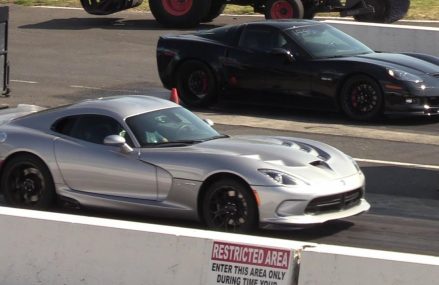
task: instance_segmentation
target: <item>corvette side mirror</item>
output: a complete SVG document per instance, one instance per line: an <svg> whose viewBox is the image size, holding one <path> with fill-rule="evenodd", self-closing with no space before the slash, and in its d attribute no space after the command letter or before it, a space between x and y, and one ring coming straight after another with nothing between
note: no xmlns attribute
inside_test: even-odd
<svg viewBox="0 0 439 285"><path fill-rule="evenodd" d="M121 137L123 136L115 135L109 135L104 138L104 143L105 145L119 147L123 153L129 153L133 151L133 150L126 142L125 138Z"/></svg>
<svg viewBox="0 0 439 285"><path fill-rule="evenodd" d="M287 62L291 63L295 61L295 57L294 56L289 50L282 48L275 48L271 50L270 49L270 54L281 56L283 56L286 60Z"/></svg>

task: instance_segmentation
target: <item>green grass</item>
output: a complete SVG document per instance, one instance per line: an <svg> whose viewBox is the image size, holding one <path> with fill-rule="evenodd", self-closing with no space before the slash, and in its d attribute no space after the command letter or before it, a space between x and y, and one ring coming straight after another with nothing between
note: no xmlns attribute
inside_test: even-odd
<svg viewBox="0 0 439 285"><path fill-rule="evenodd" d="M411 0L411 6L408 14L405 19L432 20L439 20L439 0ZM80 7L80 3L79 0L10 0L0 0L0 4L5 4L12 3L20 5L32 6L36 5L41 6L53 6L76 7ZM253 14L253 9L249 6L245 6L227 5L225 12L233 14ZM144 0L144 3L136 9L143 10L149 10L147 0ZM335 13L329 15L337 16L337 14Z"/></svg>

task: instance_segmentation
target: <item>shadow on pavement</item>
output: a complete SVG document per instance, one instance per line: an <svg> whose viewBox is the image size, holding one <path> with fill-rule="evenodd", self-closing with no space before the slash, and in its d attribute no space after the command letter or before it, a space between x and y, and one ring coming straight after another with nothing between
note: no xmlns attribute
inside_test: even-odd
<svg viewBox="0 0 439 285"><path fill-rule="evenodd" d="M102 18L95 17L97 18L78 18L56 19L51 20L39 23L20 26L19 28L24 29L71 30L83 30L101 28L99 29L118 30L171 30L166 28L153 19L129 20L125 20L124 18L106 17ZM216 25L210 24L201 24L194 30L207 29L217 27ZM186 31L190 29L172 29L175 30L179 30Z"/></svg>
<svg viewBox="0 0 439 285"><path fill-rule="evenodd" d="M221 102L215 106L208 109L194 109L192 110L206 112L219 113L257 117L262 119L267 118L293 121L309 123L332 124L341 124L356 127L369 127L383 129L388 129L406 131L425 132L437 134L439 127L439 116L430 117L426 116L401 116L397 117L385 116L379 119L370 122L354 121L348 118L340 112L325 110L308 110L296 108L277 107L254 105L249 105L241 103Z"/></svg>

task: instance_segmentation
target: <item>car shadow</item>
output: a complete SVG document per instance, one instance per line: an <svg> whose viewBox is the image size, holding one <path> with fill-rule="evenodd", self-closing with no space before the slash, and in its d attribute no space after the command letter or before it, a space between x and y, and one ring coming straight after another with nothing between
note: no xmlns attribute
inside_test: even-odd
<svg viewBox="0 0 439 285"><path fill-rule="evenodd" d="M345 220L333 220L317 225L310 226L302 228L280 228L278 229L274 228L257 230L257 234L261 236L276 238L287 239L301 241L306 241L310 242L326 237L335 235L340 232L348 230L355 225L353 222Z"/></svg>
<svg viewBox="0 0 439 285"><path fill-rule="evenodd" d="M155 19L143 19L129 20L117 17L90 17L88 18L77 18L55 19L39 23L23 25L18 28L23 29L35 29L58 30L84 30L100 28L100 29L117 30L171 30L158 23ZM171 29L174 30L187 31L191 30L210 29L219 26L212 24L201 24L193 29Z"/></svg>
<svg viewBox="0 0 439 285"><path fill-rule="evenodd" d="M307 123L314 123L319 125L319 128L327 126L329 129L331 124L336 124L354 127L373 128L396 131L406 131L432 134L436 134L439 127L439 116L431 117L385 117L372 122L364 122L351 120L342 114L338 112L323 110L308 110L292 108L263 106L257 105L248 105L240 103L226 102L222 102L208 108L193 108L183 105L185 107L193 111L215 114L236 115L249 116L261 119L274 119ZM54 96L64 99L74 101L81 99L87 99L119 95L147 95L166 99L170 99L170 91L153 82L131 82L128 84L114 85L95 90L91 89L78 90L72 100L71 94L59 94Z"/></svg>
<svg viewBox="0 0 439 285"><path fill-rule="evenodd" d="M262 119L266 118L307 123L330 124L341 124L354 127L369 127L386 129L390 127L394 129L409 130L413 131L413 127L417 127L420 132L436 132L439 128L439 116L383 116L375 120L366 122L362 121L355 121L348 118L340 112L325 110L307 110L299 108L253 105L232 102L222 101L212 107L208 108L190 108L195 111L200 111L208 113L220 113L234 115L239 115L256 117Z"/></svg>
<svg viewBox="0 0 439 285"><path fill-rule="evenodd" d="M360 166L366 178L367 184L367 193L369 193L399 197L415 198L422 199L426 201L430 201L434 200L439 201L439 169L435 170L398 166L377 165L373 166Z"/></svg>

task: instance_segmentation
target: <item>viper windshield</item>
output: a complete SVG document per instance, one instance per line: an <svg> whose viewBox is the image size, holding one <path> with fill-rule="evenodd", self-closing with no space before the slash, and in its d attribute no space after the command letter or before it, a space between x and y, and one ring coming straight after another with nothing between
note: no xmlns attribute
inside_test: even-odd
<svg viewBox="0 0 439 285"><path fill-rule="evenodd" d="M375 52L362 43L337 29L325 24L319 24L317 25L313 25L297 27L286 30L286 31L295 42L303 48L314 58L330 58L352 56L371 53Z"/></svg>
<svg viewBox="0 0 439 285"><path fill-rule="evenodd" d="M217 138L223 137L214 129L205 122L191 112L181 107L174 107L141 114L127 118L126 122L134 134L137 140L142 147L159 146L179 146L193 144Z"/></svg>

